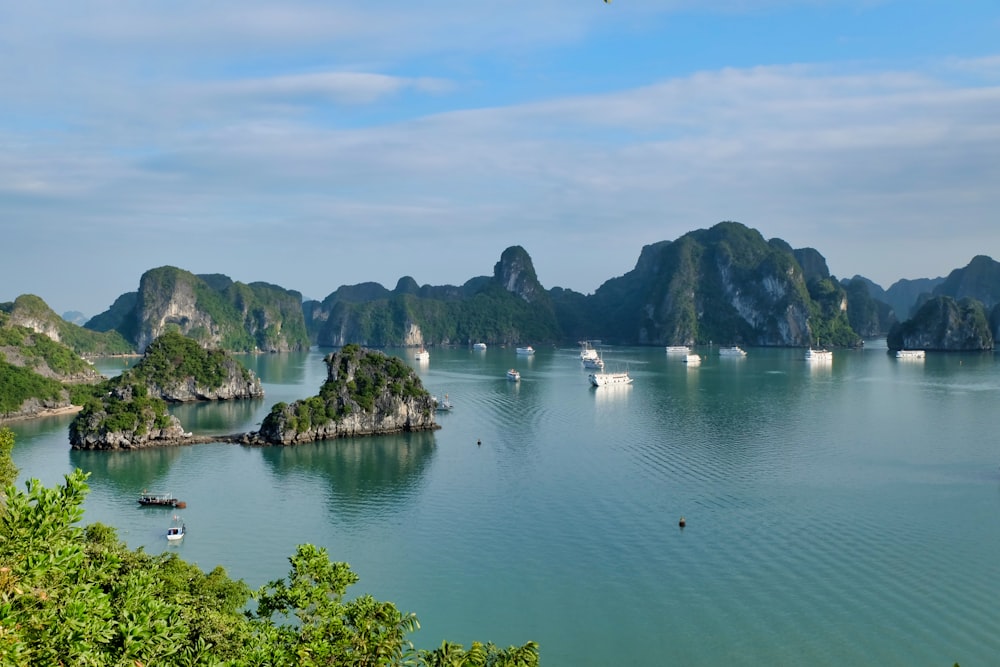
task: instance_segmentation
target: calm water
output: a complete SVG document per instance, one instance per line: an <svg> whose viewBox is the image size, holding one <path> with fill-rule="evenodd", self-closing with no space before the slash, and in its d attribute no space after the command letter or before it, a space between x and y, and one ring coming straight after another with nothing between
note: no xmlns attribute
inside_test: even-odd
<svg viewBox="0 0 1000 667"><path fill-rule="evenodd" d="M92 473L85 520L112 524L129 544L153 552L174 549L206 570L218 565L255 587L284 575L297 543L324 545L335 559L349 562L362 579L351 592L369 592L417 614L423 628L413 637L419 647L487 639L504 646L537 639L546 667L625 665L952 665L1000 665L1000 367L993 355L929 355L925 361L897 361L876 344L863 351L837 351L832 366L810 367L799 350L750 349L746 359L721 358L706 348L704 364L692 369L656 348L606 348L608 369L628 367L636 381L630 387L589 388L575 349L540 349L533 358L516 357L513 350L432 349L430 362L416 366L427 388L457 405L437 432L279 448L250 448L218 444L129 453L71 452L64 417L16 425L15 461L23 474L53 485L76 466ZM316 394L325 376L321 350L304 354L262 356L243 360L262 377L268 397L259 402L178 407L176 413L189 430L219 434L254 429L273 403ZM190 532L181 546L168 546L164 536L173 511L138 507L135 496L143 490L171 492L189 504L182 513ZM523 373L520 384L504 380L511 365ZM107 361L100 370L117 374L122 362Z"/></svg>

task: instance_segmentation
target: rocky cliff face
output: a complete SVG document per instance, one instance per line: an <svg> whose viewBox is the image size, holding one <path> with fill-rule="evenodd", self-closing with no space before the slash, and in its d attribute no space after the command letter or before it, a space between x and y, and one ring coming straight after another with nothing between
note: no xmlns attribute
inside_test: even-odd
<svg viewBox="0 0 1000 667"><path fill-rule="evenodd" d="M149 343L168 331L178 331L200 342L203 346L241 352L265 351L272 352L307 349L310 343L305 325L301 294L266 283L242 284L217 273L199 276L177 268L167 266L148 271L141 277L139 290L134 297L123 295L108 312L100 314L88 322L88 326L100 330L114 329L131 342L141 353Z"/></svg>
<svg viewBox="0 0 1000 667"><path fill-rule="evenodd" d="M136 347L141 351L145 351L149 344L168 330L171 325L186 336L197 330L200 339L208 346L219 347L222 340L222 333L210 315L198 308L198 300L195 290L195 275L160 269L147 272L141 278L136 307L138 325Z"/></svg>
<svg viewBox="0 0 1000 667"><path fill-rule="evenodd" d="M397 358L348 344L339 351L326 357L328 376L318 396L288 405L280 403L275 406L262 424L258 437L264 442L285 445L337 438L434 429L438 427L435 421L433 400L422 386L414 371Z"/></svg>
<svg viewBox="0 0 1000 667"><path fill-rule="evenodd" d="M704 343L792 346L806 346L812 338L811 302L801 267L786 244L770 244L757 232L737 223L728 222L687 234L672 242L663 242L644 247L634 270L618 279L609 280L595 292L592 309L603 314L607 334L599 330L604 338L630 343L665 345Z"/></svg>
<svg viewBox="0 0 1000 667"><path fill-rule="evenodd" d="M192 376L170 381L149 381L147 386L151 395L158 396L169 402L183 402L264 398L264 392L260 379L253 373L243 367L233 359L227 358L224 364L224 379L216 386L209 386L198 381Z"/></svg>
<svg viewBox="0 0 1000 667"><path fill-rule="evenodd" d="M887 337L887 345L890 350L913 349L952 351L974 351L993 350L994 338L986 311L982 303L974 299L969 298L958 301L950 297L938 297L926 301L912 319L895 326Z"/></svg>
<svg viewBox="0 0 1000 667"><path fill-rule="evenodd" d="M549 298L539 282L529 255L521 246L513 246L506 249L501 255L500 261L494 266L494 278L505 290L518 296L529 304Z"/></svg>
<svg viewBox="0 0 1000 667"><path fill-rule="evenodd" d="M91 404L78 414L69 427L69 440L73 449L104 450L135 449L167 445L182 444L190 434L185 433L178 419L166 413L161 403L137 400L137 388L127 383L111 384L109 394L101 405ZM124 411L115 407L124 405L131 406ZM122 418L123 411L127 418Z"/></svg>

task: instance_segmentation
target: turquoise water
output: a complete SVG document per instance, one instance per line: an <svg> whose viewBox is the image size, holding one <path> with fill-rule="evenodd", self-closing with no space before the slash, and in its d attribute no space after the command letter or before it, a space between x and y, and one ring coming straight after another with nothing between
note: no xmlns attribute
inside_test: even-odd
<svg viewBox="0 0 1000 667"><path fill-rule="evenodd" d="M929 355L925 361L897 361L878 342L861 351L836 351L832 366L810 366L798 350L748 349L748 358L722 358L706 347L701 367L690 368L656 348L604 348L608 370L628 368L636 381L627 387L589 388L576 349L539 349L533 358L517 357L512 349L432 349L429 363L412 362L412 351L394 351L415 365L427 389L455 403L436 432L271 449L215 444L128 453L71 452L66 435L69 417L17 423L14 459L23 475L55 483L76 466L92 472L85 520L112 524L130 545L156 552L172 549L206 569L219 565L255 587L286 574L296 544L307 542L326 547L334 559L349 562L362 579L351 592L369 592L419 616L418 647L486 639L502 645L539 641L544 665L952 665L1000 665L1000 366L992 354ZM268 396L259 402L177 407L176 412L190 431L224 433L254 429L273 403L316 394L325 374L321 352L245 358L261 376ZM190 533L178 547L163 538L173 511L136 506L136 495L143 490L171 492L188 503L182 513ZM503 373L514 365L522 372L521 383L507 382ZM122 362L107 361L100 370L116 374Z"/></svg>

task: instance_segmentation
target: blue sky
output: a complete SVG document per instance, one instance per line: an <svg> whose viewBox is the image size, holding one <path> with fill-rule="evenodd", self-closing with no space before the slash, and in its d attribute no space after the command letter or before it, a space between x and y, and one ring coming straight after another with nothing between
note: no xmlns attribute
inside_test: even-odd
<svg viewBox="0 0 1000 667"><path fill-rule="evenodd" d="M152 268L169 264L197 273L223 273L241 282L266 281L321 299L341 285L375 281L392 288L403 275L423 284L455 284L489 273L505 247L521 244L531 255L541 283L587 293L633 268L643 246L732 219L796 246L817 248L838 278L862 274L887 287L898 279L942 276L982 253L1000 259L1000 7L996 0L955 2L852 0L554 0L543 2L233 2L0 2L0 302L35 293L57 311L101 312Z"/></svg>

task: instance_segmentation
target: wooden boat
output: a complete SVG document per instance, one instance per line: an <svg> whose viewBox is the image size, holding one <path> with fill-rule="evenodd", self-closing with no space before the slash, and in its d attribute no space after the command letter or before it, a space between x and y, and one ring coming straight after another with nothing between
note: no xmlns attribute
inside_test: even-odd
<svg viewBox="0 0 1000 667"><path fill-rule="evenodd" d="M176 498L171 493L149 493L144 491L138 498L138 504L145 506L155 506L179 508L186 507L186 503Z"/></svg>

